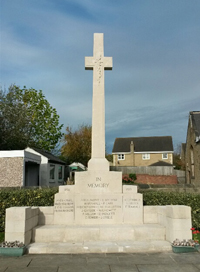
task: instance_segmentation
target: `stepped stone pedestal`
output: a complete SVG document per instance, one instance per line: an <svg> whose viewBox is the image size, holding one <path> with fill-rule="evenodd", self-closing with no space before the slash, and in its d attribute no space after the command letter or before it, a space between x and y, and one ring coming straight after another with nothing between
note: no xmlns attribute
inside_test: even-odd
<svg viewBox="0 0 200 272"><path fill-rule="evenodd" d="M126 252L154 252L171 251L171 242L175 239L192 239L191 224L191 208L186 206L144 206L142 215L143 223L135 222L134 220L127 223L123 220L117 223L111 223L112 219L108 219L109 223L102 222L97 224L86 222L84 220L76 222L76 216L71 216L69 223L67 218L64 224L55 224L58 213L62 213L63 217L70 212L65 210L71 208L65 208L60 212L55 211L56 206L48 207L14 207L6 209L6 217L5 240L10 241L19 240L27 245L29 253L33 254L48 253L62 254L67 253L103 253ZM135 191L135 186L125 186L122 191ZM68 200L68 193L58 193L58 196L63 195L63 200ZM70 205L63 205L67 207L71 205L76 213L75 205L70 202ZM71 189L67 187L61 187L60 191ZM123 193L122 196L128 196L129 193ZM128 214L130 218L133 216L130 211ZM130 197L134 195L130 193ZM55 204L57 197L55 196ZM98 214L98 209L95 210Z"/></svg>

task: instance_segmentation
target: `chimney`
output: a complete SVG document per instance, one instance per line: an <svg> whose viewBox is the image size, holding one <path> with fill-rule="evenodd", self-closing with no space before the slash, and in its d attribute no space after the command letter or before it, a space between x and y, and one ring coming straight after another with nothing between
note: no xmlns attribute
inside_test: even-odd
<svg viewBox="0 0 200 272"><path fill-rule="evenodd" d="M133 141L131 141L130 148L130 152L133 153L134 153L134 146Z"/></svg>

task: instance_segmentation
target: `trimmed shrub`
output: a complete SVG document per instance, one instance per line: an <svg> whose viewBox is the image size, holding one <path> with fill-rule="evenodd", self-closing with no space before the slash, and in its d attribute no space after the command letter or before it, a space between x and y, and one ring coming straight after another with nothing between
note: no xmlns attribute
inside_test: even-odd
<svg viewBox="0 0 200 272"><path fill-rule="evenodd" d="M23 206L53 206L54 204L54 194L58 192L58 188L53 187L55 188L32 189L0 189L0 232L3 232L5 228L5 213L6 209L10 207Z"/></svg>

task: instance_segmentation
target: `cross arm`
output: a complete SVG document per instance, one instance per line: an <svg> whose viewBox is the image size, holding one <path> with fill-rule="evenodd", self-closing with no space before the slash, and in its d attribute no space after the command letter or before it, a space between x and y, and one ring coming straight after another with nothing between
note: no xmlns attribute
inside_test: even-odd
<svg viewBox="0 0 200 272"><path fill-rule="evenodd" d="M85 70L93 70L94 65L94 61L93 57L85 57Z"/></svg>
<svg viewBox="0 0 200 272"><path fill-rule="evenodd" d="M104 70L112 70L113 64L112 57L104 57Z"/></svg>

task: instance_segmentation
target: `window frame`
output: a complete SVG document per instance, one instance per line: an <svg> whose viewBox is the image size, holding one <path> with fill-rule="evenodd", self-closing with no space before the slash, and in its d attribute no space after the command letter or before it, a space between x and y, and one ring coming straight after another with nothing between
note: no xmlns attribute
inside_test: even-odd
<svg viewBox="0 0 200 272"><path fill-rule="evenodd" d="M58 165L58 176L58 180L62 180L63 178L63 166L62 165ZM61 173L61 178L59 175ZM61 172L60 171L61 169Z"/></svg>
<svg viewBox="0 0 200 272"><path fill-rule="evenodd" d="M118 154L117 156L118 160L125 160L125 154L124 153L122 154Z"/></svg>
<svg viewBox="0 0 200 272"><path fill-rule="evenodd" d="M56 167L55 164L50 164L49 168L50 166L49 170L50 180L56 181L55 180L55 171ZM53 178L51 175L51 171L54 170L53 173ZM53 167L53 169L50 168Z"/></svg>
<svg viewBox="0 0 200 272"><path fill-rule="evenodd" d="M164 159L164 160L167 159L168 159L168 155L168 153L162 153L162 159ZM167 157L165 158L164 155L166 155Z"/></svg>
<svg viewBox="0 0 200 272"><path fill-rule="evenodd" d="M150 153L143 153L142 156L142 160L150 160Z"/></svg>

